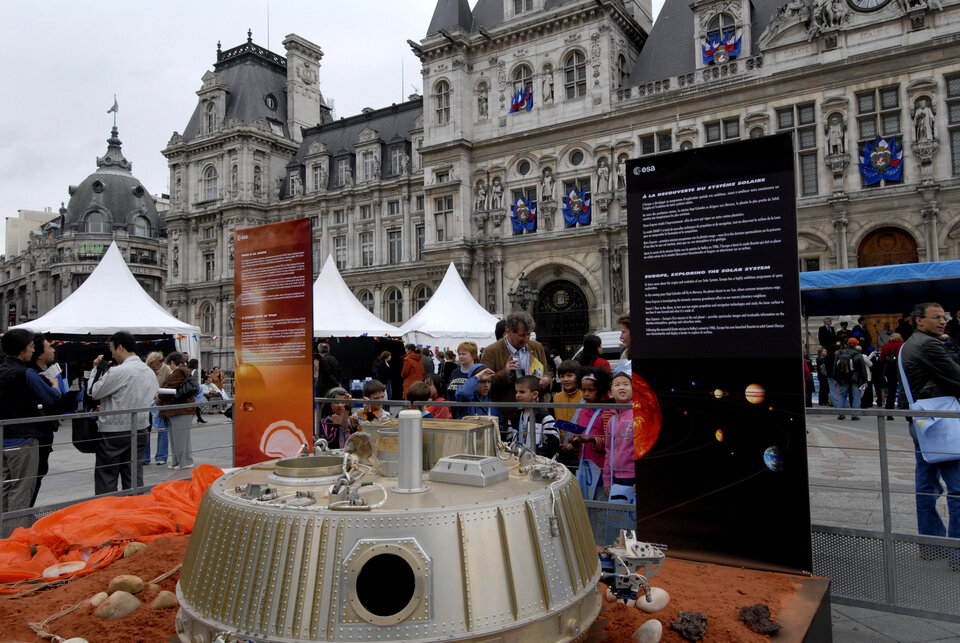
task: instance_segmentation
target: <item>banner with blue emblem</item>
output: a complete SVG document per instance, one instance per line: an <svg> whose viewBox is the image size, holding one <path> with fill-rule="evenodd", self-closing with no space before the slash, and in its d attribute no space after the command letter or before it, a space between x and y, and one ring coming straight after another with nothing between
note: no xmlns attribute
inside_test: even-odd
<svg viewBox="0 0 960 643"><path fill-rule="evenodd" d="M535 231L536 223L536 207L530 207L523 198L518 198L515 203L511 206L511 219L513 230L515 235L520 234L525 230L531 232Z"/></svg>
<svg viewBox="0 0 960 643"><path fill-rule="evenodd" d="M860 169L866 185L873 185L882 179L893 180L900 180L902 171L903 152L902 145L898 144L895 137L891 138L889 142L878 135L874 142L865 142L863 153L860 157Z"/></svg>
<svg viewBox="0 0 960 643"><path fill-rule="evenodd" d="M722 64L726 62L732 57L738 57L741 52L741 46L742 36L737 37L735 33L728 31L721 40L719 36L719 32L713 32L711 41L704 45L701 45L702 49L703 64L712 64L710 63Z"/></svg>
<svg viewBox="0 0 960 643"><path fill-rule="evenodd" d="M578 224L585 225L589 225L591 221L591 208L590 199L574 187L564 198L564 204L562 209L566 227L573 227Z"/></svg>
<svg viewBox="0 0 960 643"><path fill-rule="evenodd" d="M533 98L532 87L520 88L516 93L512 99L510 112L512 113L524 110L529 111L532 109L533 103Z"/></svg>

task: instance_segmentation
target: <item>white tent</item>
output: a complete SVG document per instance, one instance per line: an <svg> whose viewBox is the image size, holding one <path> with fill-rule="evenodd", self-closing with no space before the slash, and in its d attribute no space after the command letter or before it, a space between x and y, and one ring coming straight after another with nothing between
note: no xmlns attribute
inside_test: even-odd
<svg viewBox="0 0 960 643"><path fill-rule="evenodd" d="M431 298L420 311L404 324L401 329L405 341L411 343L453 349L463 341L473 341L481 348L495 341L495 327L499 319L486 311L474 298L461 279L452 261L441 283Z"/></svg>
<svg viewBox="0 0 960 643"><path fill-rule="evenodd" d="M401 333L400 329L383 321L366 309L354 295L343 280L331 255L325 263L313 287L313 313L314 337L357 337L361 336L378 337L399 337Z"/></svg>
<svg viewBox="0 0 960 643"><path fill-rule="evenodd" d="M111 335L121 329L136 335L152 335L169 334L175 337L178 350L187 351L192 356L198 356L199 328L181 321L169 313L146 292L136 280L126 264L115 242L112 242L98 265L80 287L58 305L38 319L12 327L53 334Z"/></svg>

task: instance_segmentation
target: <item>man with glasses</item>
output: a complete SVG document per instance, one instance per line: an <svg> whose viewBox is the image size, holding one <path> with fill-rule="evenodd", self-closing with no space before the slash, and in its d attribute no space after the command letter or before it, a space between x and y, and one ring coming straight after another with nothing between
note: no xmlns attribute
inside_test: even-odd
<svg viewBox="0 0 960 643"><path fill-rule="evenodd" d="M960 366L950 356L940 339L948 318L940 304L931 302L917 305L912 312L916 325L916 330L903 345L900 354L901 364L914 400L946 396L960 396ZM911 421L909 430L916 448L916 506L919 534L960 538L960 458L932 464L923 459L916 436L916 428ZM935 503L946 485L949 527L945 528ZM950 560L955 571L960 571L960 558L955 557ZM929 550L921 549L921 554Z"/></svg>

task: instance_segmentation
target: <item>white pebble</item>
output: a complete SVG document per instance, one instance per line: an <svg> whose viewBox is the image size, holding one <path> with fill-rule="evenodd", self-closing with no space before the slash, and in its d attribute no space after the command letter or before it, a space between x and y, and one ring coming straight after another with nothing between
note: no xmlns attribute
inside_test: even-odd
<svg viewBox="0 0 960 643"><path fill-rule="evenodd" d="M103 603L94 611L94 616L103 619L118 620L123 618L139 608L140 604L138 599L130 593L123 591L116 591Z"/></svg>
<svg viewBox="0 0 960 643"><path fill-rule="evenodd" d="M645 623L633 633L632 638L638 643L658 643L661 639L663 631L663 627L659 620L651 619Z"/></svg>
<svg viewBox="0 0 960 643"><path fill-rule="evenodd" d="M107 600L109 596L106 592L100 592L91 597L90 602L93 607L97 607Z"/></svg>
<svg viewBox="0 0 960 643"><path fill-rule="evenodd" d="M648 603L645 596L642 592L637 598L636 607L640 610L646 613L654 613L664 608L669 602L670 598L668 592L661 588L651 587L651 599Z"/></svg>
<svg viewBox="0 0 960 643"><path fill-rule="evenodd" d="M62 642L65 643L89 643L86 639L78 637L73 637Z"/></svg>

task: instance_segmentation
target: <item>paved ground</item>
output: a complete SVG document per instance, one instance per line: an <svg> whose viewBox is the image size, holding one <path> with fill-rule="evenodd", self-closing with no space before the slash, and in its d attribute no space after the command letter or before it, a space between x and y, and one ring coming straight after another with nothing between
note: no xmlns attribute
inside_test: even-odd
<svg viewBox="0 0 960 643"><path fill-rule="evenodd" d="M839 420L834 416L810 415L807 420L811 510L813 524L876 530L882 530L882 514L876 418L865 418L861 421ZM834 643L960 641L960 623L946 622L834 604L832 612ZM58 432L50 463L51 473L44 479L37 506L87 499L93 495L93 455L79 453L70 443L70 427L65 427ZM904 419L886 422L891 492L891 518L894 532L916 534L913 492L913 450ZM206 414L207 423L195 426L192 439L195 463L211 463L224 469L232 466L233 425L222 415ZM151 486L163 481L189 478L190 470L175 471L152 464L144 468L145 485ZM946 518L945 503L941 498L940 509ZM156 435L152 433L151 440L155 446Z"/></svg>

